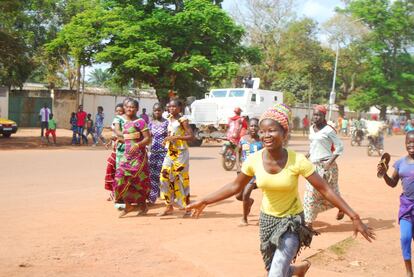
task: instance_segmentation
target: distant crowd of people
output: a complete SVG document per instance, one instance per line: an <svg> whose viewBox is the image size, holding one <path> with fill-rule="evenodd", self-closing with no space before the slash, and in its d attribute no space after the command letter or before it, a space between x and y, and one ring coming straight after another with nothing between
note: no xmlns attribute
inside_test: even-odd
<svg viewBox="0 0 414 277"><path fill-rule="evenodd" d="M352 131L355 129L366 128L370 124L369 122L377 121L382 123L381 128L387 135L400 134L404 133L405 134L410 131L414 130L414 119L396 118L388 119L384 121L380 121L377 115L374 114L368 118L363 118L359 117L357 118L351 117L351 118L339 116L337 120L328 123L335 128L338 134L343 136L347 136L352 135ZM307 114L302 118L301 127L304 136L309 134L310 122Z"/></svg>

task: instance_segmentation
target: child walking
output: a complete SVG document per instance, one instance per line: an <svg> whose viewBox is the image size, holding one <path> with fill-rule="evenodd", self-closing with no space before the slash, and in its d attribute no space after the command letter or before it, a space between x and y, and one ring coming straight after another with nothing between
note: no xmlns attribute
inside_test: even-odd
<svg viewBox="0 0 414 277"><path fill-rule="evenodd" d="M77 141L77 120L76 113L74 112L72 112L70 120L71 130L73 131L72 140L72 145L75 145Z"/></svg>
<svg viewBox="0 0 414 277"><path fill-rule="evenodd" d="M391 187L396 187L401 178L403 192L400 197L400 206L398 216L400 228L400 237L402 253L405 265L407 276L412 277L413 275L411 256L411 242L413 238L414 208L414 131L409 131L406 135L405 144L408 155L398 160L394 163L394 171L391 177L387 173L388 166L387 166L382 163L379 164L377 169L380 176L382 175L387 185Z"/></svg>
<svg viewBox="0 0 414 277"><path fill-rule="evenodd" d="M50 113L49 118L48 124L48 128L46 132L46 138L48 143L50 143L49 139L49 135L51 134L53 138L53 143L56 147L56 132L57 124L54 118L53 117L53 113Z"/></svg>
<svg viewBox="0 0 414 277"><path fill-rule="evenodd" d="M95 144L97 144L99 140L105 145L106 143L106 141L102 134L104 125L104 118L103 107L98 105L97 112L95 119Z"/></svg>
<svg viewBox="0 0 414 277"><path fill-rule="evenodd" d="M111 140L107 143L106 147L109 147L112 142L112 149L111 153L107 159L107 163L105 179L105 186L104 186L106 190L110 191L110 195L107 201L113 200L113 196L115 177L116 167L117 153L117 149L124 144L118 141L118 133L121 133L122 126L119 126L119 119L124 113L123 103L116 105L115 110L115 117L111 126L113 133ZM119 129L117 134L117 128Z"/></svg>
<svg viewBox="0 0 414 277"><path fill-rule="evenodd" d="M256 118L251 118L249 121L248 134L244 136L240 139L239 146L241 150L241 162L243 163L247 158L251 154L255 153L263 148L263 144L260 139L258 134L259 128L259 120ZM252 206L254 202L254 199L250 197L252 191L257 188L257 187L254 177L246 186L236 197L238 200L243 201L243 216L240 226L247 226L248 224L247 216L249 215Z"/></svg>
<svg viewBox="0 0 414 277"><path fill-rule="evenodd" d="M88 144L88 140L87 139L89 135L91 135L93 140L93 146L96 146L96 139L94 129L94 123L92 119L91 118L91 114L89 113L87 114L86 125L86 144Z"/></svg>

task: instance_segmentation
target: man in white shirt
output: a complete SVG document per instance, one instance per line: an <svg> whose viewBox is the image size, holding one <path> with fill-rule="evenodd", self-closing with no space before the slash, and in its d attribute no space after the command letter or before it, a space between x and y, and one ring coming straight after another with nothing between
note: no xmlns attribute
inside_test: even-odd
<svg viewBox="0 0 414 277"><path fill-rule="evenodd" d="M367 120L366 123L366 127L368 136L370 136L374 139L378 138L379 142L380 145L383 146L384 138L383 132L385 129L386 125L382 121L378 121L376 116L372 116L372 120Z"/></svg>
<svg viewBox="0 0 414 277"><path fill-rule="evenodd" d="M42 109L40 110L39 115L41 131L41 136L42 140L44 136L44 132L45 128L47 131L48 127L49 115L51 114L51 110L49 109L47 104L45 103Z"/></svg>

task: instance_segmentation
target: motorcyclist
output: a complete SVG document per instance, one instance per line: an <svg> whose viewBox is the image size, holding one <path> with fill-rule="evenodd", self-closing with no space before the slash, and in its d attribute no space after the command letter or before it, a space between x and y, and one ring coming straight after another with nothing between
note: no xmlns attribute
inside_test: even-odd
<svg viewBox="0 0 414 277"><path fill-rule="evenodd" d="M238 145L239 145L240 138L246 133L247 127L247 123L245 119L241 116L242 109L240 107L236 107L234 110L235 115L234 116L229 118L228 125L227 136L227 140L231 142L231 143L235 145L236 159L236 161L239 161L240 157L240 150ZM238 162L236 163L237 169L237 171L240 171L240 166Z"/></svg>
<svg viewBox="0 0 414 277"><path fill-rule="evenodd" d="M375 146L380 149L384 149L384 136L383 132L385 128L384 122L378 121L378 117L377 115L373 115L371 121L367 121L366 124L368 126L366 126L368 137L370 137Z"/></svg>
<svg viewBox="0 0 414 277"><path fill-rule="evenodd" d="M351 136L354 141L358 135L360 138L361 139L358 141L362 141L364 134L365 124L363 120L362 122L360 115L358 118L352 121L351 132Z"/></svg>

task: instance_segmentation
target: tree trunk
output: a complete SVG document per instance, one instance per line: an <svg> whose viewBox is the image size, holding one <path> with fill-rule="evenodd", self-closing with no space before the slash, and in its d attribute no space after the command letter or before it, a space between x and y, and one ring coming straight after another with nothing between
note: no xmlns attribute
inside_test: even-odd
<svg viewBox="0 0 414 277"><path fill-rule="evenodd" d="M85 65L83 65L82 78L82 90L81 105L85 104L84 103L84 99L85 85Z"/></svg>
<svg viewBox="0 0 414 277"><path fill-rule="evenodd" d="M80 92L81 76L81 67L79 59L77 62L76 60L76 71L77 69L76 76L76 93L77 105L79 105Z"/></svg>
<svg viewBox="0 0 414 277"><path fill-rule="evenodd" d="M380 111L380 119L385 121L386 120L386 116L387 106L381 106Z"/></svg>
<svg viewBox="0 0 414 277"><path fill-rule="evenodd" d="M345 115L345 106L341 104L342 105L338 105L338 112L341 117L344 117Z"/></svg>

